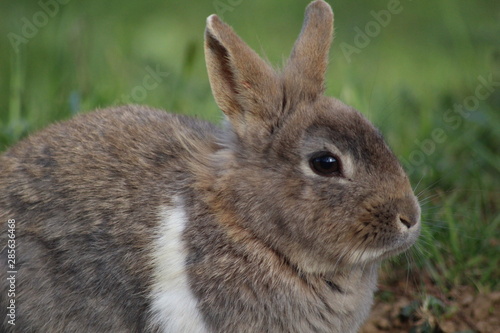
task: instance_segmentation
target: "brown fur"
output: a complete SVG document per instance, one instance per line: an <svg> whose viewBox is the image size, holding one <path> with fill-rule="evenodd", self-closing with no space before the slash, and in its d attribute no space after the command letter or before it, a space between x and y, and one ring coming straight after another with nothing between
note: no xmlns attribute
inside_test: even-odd
<svg viewBox="0 0 500 333"><path fill-rule="evenodd" d="M186 163L184 142L189 139L193 153L198 149L206 154L215 149L214 136L218 130L214 126L188 118L142 107L120 107L83 115L64 123L56 124L18 144L0 157L0 220L16 218L17 254L17 332L30 331L43 332L138 332L146 325L149 303L148 296L151 271L150 246L158 220L156 206L169 203L169 193L182 186L188 176L183 173ZM3 315L7 296L5 279L2 279L0 296ZM1 271L6 273L6 248L2 245ZM2 244L6 243L6 232L2 232Z"/></svg>
<svg viewBox="0 0 500 333"><path fill-rule="evenodd" d="M334 99L322 96L334 15L323 0L316 0L308 7L302 32L282 73L274 71L227 26L214 15L207 20L205 48L208 72L215 99L229 120L223 129L204 122L143 107L131 106L100 110L48 128L19 143L0 157L0 220L16 218L17 254L17 328L19 332L142 332L147 327L159 331L150 321L154 242L160 222L159 208L174 206L173 197L181 197L188 219L183 239L188 252L185 263L190 287L206 325L211 332L355 332L369 313L380 260L411 247L418 233L420 210L406 175L377 130L357 111ZM333 151L342 162L342 176L324 177L311 172L308 160L317 151ZM5 311L7 285L4 278L0 283L0 307ZM6 260L1 260L0 269L6 273ZM6 243L6 232L0 235L1 245ZM4 322L4 330L11 327Z"/></svg>

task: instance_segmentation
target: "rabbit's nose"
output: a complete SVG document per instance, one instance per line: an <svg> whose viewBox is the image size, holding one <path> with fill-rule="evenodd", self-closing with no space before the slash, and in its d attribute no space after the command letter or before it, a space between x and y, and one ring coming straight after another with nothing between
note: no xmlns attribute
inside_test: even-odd
<svg viewBox="0 0 500 333"><path fill-rule="evenodd" d="M399 222L401 223L409 229L417 224L418 220L417 218L414 218L403 215L400 214L398 217L399 218Z"/></svg>
<svg viewBox="0 0 500 333"><path fill-rule="evenodd" d="M412 194L408 194L402 201L400 205L399 205L397 217L400 223L402 228L406 230L410 229L418 225L420 220L420 208L417 198Z"/></svg>

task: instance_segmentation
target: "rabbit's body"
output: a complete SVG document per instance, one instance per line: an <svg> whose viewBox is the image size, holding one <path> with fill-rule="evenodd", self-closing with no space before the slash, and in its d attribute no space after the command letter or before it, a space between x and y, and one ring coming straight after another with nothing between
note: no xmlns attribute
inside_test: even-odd
<svg viewBox="0 0 500 333"><path fill-rule="evenodd" d="M0 178L0 216L2 220L16 218L17 323L18 329L32 325L40 332L108 332L137 331L148 322L149 297L154 269L152 261L155 243L160 226L161 207L173 207L173 191L184 188L192 177L185 171L187 161L183 160L182 134L197 139L200 148L207 152L215 148L213 136L217 130L214 126L160 111L134 107L103 110L76 118L66 123L57 124L21 143L0 158L1 171ZM6 295L7 281L2 278L2 311ZM0 264L2 272L7 272L6 261L2 260ZM1 233L2 244L6 244L6 233ZM2 247L2 258L6 257L7 248Z"/></svg>
<svg viewBox="0 0 500 333"><path fill-rule="evenodd" d="M217 156L226 150L216 143L224 140L220 129L210 124L141 107L122 107L97 111L51 127L21 143L0 158L2 195L0 205L9 209L1 213L2 221L16 216L17 266L17 327L29 327L38 332L137 332L146 327L164 332L207 332L211 326L213 332L331 332L331 327L342 328L337 332L347 332L369 312L376 278L376 265L368 264L338 276L300 274L287 260L240 226L235 208L222 209L205 199L217 195L218 169L206 170L207 156ZM3 278L1 298L7 295L8 282ZM5 272L9 270L3 260L0 268ZM4 232L1 243L7 243Z"/></svg>
<svg viewBox="0 0 500 333"><path fill-rule="evenodd" d="M16 219L16 327L9 325L6 316L2 328L25 332L356 332L370 311L380 260L411 247L418 235L420 210L404 171L377 131L360 113L336 100L322 95L332 29L332 12L325 2L318 0L309 5L302 33L283 72L277 74L215 16L208 18L205 48L210 81L216 100L229 120L224 127L143 107L129 106L96 111L50 127L16 145L0 157L0 220ZM4 278L0 283L1 309L6 309L8 282ZM0 235L1 244L7 243L7 232ZM4 259L0 264L3 273L9 270ZM2 257L7 255L8 248L2 246Z"/></svg>

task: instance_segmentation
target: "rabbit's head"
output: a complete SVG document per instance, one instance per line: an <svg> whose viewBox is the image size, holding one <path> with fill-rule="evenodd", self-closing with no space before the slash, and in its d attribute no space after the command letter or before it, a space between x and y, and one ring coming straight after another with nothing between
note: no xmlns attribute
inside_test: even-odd
<svg viewBox="0 0 500 333"><path fill-rule="evenodd" d="M321 0L316 0L308 6L302 31L283 70L277 73L240 39L231 28L214 15L207 19L205 50L210 81L216 101L228 119L224 150L218 156L221 167L218 175L219 197L225 202L219 209L232 210L242 228L266 244L302 271L322 273L342 267L364 265L401 252L413 244L419 233L420 208L404 170L375 127L356 110L335 99L323 96L325 75L333 29L333 14L329 5Z"/></svg>

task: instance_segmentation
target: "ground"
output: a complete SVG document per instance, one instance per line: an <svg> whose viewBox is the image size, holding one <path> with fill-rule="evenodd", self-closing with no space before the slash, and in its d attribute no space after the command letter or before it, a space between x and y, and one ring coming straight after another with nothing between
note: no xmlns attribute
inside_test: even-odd
<svg viewBox="0 0 500 333"><path fill-rule="evenodd" d="M500 333L500 291L481 293L471 286L462 286L452 287L445 294L429 280L417 285L409 283L404 279L399 282L386 277L382 277L374 306L370 317L359 333L401 333L405 332L420 333Z"/></svg>

